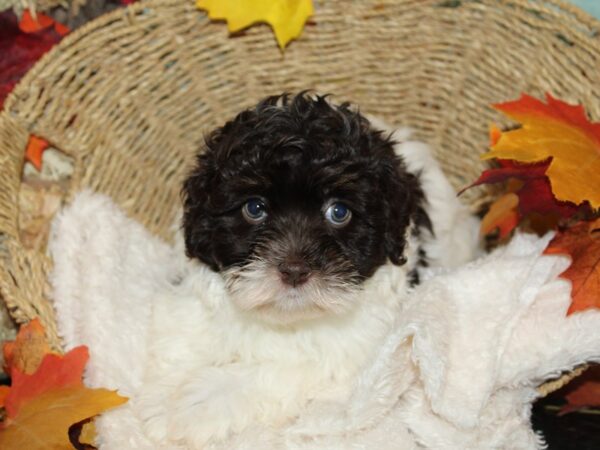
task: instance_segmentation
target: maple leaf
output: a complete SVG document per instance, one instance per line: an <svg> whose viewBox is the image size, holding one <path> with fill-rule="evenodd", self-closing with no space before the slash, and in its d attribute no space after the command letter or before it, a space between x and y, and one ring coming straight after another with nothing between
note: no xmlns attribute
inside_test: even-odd
<svg viewBox="0 0 600 450"><path fill-rule="evenodd" d="M559 218L567 219L580 211L589 211L589 206L586 202L581 207L569 202L562 202L557 200L552 193L549 181L545 174L550 162L530 164L521 164L508 160L498 160L500 167L483 171L480 177L472 184L460 192L479 185L499 183L509 181L508 193L501 197L491 204L489 212L484 216L481 226L481 234L487 234L497 228L500 228L500 239L505 238L526 217L532 218L531 214L538 214L547 218L548 224L555 224ZM544 233L548 228L542 227Z"/></svg>
<svg viewBox="0 0 600 450"><path fill-rule="evenodd" d="M19 450L24 449L31 450L62 449L72 448L69 440L68 429L72 424L96 415L109 408L117 406L125 402L125 398L118 396L115 392L104 389L88 389L80 386L75 387L52 390L36 397L23 406L18 414L0 433L0 448L7 450Z"/></svg>
<svg viewBox="0 0 600 450"><path fill-rule="evenodd" d="M35 372L41 363L46 354L51 353L51 349L47 342L44 329L39 319L35 318L27 324L20 327L15 341L11 342L6 342L3 347L4 358L7 369L7 373L11 376L11 370L15 368L25 374L31 374Z"/></svg>
<svg viewBox="0 0 600 450"><path fill-rule="evenodd" d="M3 408L5 403L6 397L7 397L10 390L10 387L6 386L0 386L0 408ZM0 421L1 423L1 418Z"/></svg>
<svg viewBox="0 0 600 450"><path fill-rule="evenodd" d="M44 331L39 321L34 320L20 330L15 341L4 346L12 381L11 388L0 389L0 403L6 411L6 417L0 427L0 448L9 450L26 448L30 450L53 448L71 448L69 430L72 425L86 420L107 409L124 403L127 399L120 396L115 392L104 389L89 389L83 385L82 376L84 368L89 358L87 347L83 346L77 347L64 355L45 353L38 366L31 370L43 349L48 348ZM28 368L29 373L24 373L23 368Z"/></svg>
<svg viewBox="0 0 600 450"><path fill-rule="evenodd" d="M42 168L42 157L43 153L49 146L48 142L42 138L32 135L29 138L27 146L25 152L25 159L33 164L33 165L39 172Z"/></svg>
<svg viewBox="0 0 600 450"><path fill-rule="evenodd" d="M197 0L196 5L199 9L206 10L211 19L223 19L227 21L229 32L237 32L255 23L264 22L270 24L273 29L280 48L284 49L288 42L300 35L307 18L314 14L312 0Z"/></svg>
<svg viewBox="0 0 600 450"><path fill-rule="evenodd" d="M518 196L513 193L507 193L495 201L491 206L488 212L482 220L480 229L482 234L486 235L497 229L499 230L499 238L503 239L508 236L513 229L519 224L519 215L517 209L519 201Z"/></svg>
<svg viewBox="0 0 600 450"><path fill-rule="evenodd" d="M89 358L87 347L81 346L73 349L65 355L46 354L35 372L29 376L16 368L11 368L11 388L4 405L9 418L15 417L23 404L40 395L57 388L70 388L83 386L81 378L84 368Z"/></svg>
<svg viewBox="0 0 600 450"><path fill-rule="evenodd" d="M28 8L23 13L22 17L19 23L19 27L23 32L28 33L33 33L47 28L51 26L55 22L52 18L44 14L38 12L34 18Z"/></svg>
<svg viewBox="0 0 600 450"><path fill-rule="evenodd" d="M571 218L580 208L587 209L587 202L580 207L571 202L558 201L552 193L550 182L545 174L551 162L545 162L534 164L521 164L508 160L499 160L500 168L485 170L479 178L471 185L467 189L478 185L502 182L511 179L517 179L522 182L514 191L519 198L518 205L519 214L523 217L533 212L545 215L555 214L563 218Z"/></svg>
<svg viewBox="0 0 600 450"><path fill-rule="evenodd" d="M55 31L62 36L63 36L69 32L69 28L64 25L57 22L51 17L39 12L36 13L35 18L28 8L23 13L22 17L19 23L19 29L26 33L33 33L44 30L53 26Z"/></svg>
<svg viewBox="0 0 600 450"><path fill-rule="evenodd" d="M570 105L554 98L547 93L546 103L524 94L520 100L492 105L510 118L522 124L521 128L501 133L489 152L482 156L486 159L494 158L515 160L526 163L536 163L550 160L546 175L550 182L552 191L557 200L573 203L579 205L587 201L595 208L600 208L600 131L600 123L591 123L587 118L583 107Z"/></svg>
<svg viewBox="0 0 600 450"><path fill-rule="evenodd" d="M572 283L572 302L567 314L595 307L600 307L600 219L590 222L581 222L563 231L559 232L549 244L545 254L566 254L572 257L572 265L560 276L569 279Z"/></svg>

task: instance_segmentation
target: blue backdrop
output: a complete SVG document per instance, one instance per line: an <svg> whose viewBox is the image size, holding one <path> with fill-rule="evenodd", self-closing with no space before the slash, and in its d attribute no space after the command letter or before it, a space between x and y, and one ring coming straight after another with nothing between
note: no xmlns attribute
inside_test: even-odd
<svg viewBox="0 0 600 450"><path fill-rule="evenodd" d="M578 6L592 15L600 19L600 0L569 0L574 4Z"/></svg>

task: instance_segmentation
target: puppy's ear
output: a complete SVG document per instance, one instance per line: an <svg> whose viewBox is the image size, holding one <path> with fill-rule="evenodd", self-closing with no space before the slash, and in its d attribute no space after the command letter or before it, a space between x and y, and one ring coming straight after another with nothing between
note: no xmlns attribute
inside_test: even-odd
<svg viewBox="0 0 600 450"><path fill-rule="evenodd" d="M184 182L182 192L184 210L182 227L183 225L186 252L189 257L199 259L208 265L215 271L219 269L219 263L215 256L213 242L214 219L211 213L211 191L214 184L215 170L214 156L210 150L206 151L198 156L196 166Z"/></svg>
<svg viewBox="0 0 600 450"><path fill-rule="evenodd" d="M385 166L385 172L382 178L384 185L386 207L388 214L385 235L385 246L388 257L393 264L402 265L407 262L405 251L409 233L419 234L423 228L432 230L431 222L424 208L425 198L418 175L408 172L400 158L395 158Z"/></svg>

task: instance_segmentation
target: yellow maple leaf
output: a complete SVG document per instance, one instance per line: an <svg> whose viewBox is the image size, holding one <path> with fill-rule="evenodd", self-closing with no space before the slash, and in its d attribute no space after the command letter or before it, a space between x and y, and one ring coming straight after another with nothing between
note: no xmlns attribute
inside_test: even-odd
<svg viewBox="0 0 600 450"><path fill-rule="evenodd" d="M278 43L282 50L289 41L299 36L308 17L314 14L312 0L197 0L196 5L199 9L206 10L211 19L223 19L227 21L229 32L236 32L256 23L265 22L272 26Z"/></svg>
<svg viewBox="0 0 600 450"><path fill-rule="evenodd" d="M23 405L18 414L0 433L0 448L4 450L23 450L72 449L67 430L72 424L96 415L109 408L117 406L128 400L115 392L104 389L89 389L83 386L69 388L52 390L35 398Z"/></svg>
<svg viewBox="0 0 600 450"><path fill-rule="evenodd" d="M483 159L497 158L514 160L525 163L539 162L552 158L546 174L550 181L553 194L559 201L569 201L579 205L588 200L592 208L600 208L600 123L592 123L588 120L582 107L570 105L547 95L546 103L524 94L520 100L494 105L494 107L512 119L522 124L521 128L502 133L489 152L483 155Z"/></svg>

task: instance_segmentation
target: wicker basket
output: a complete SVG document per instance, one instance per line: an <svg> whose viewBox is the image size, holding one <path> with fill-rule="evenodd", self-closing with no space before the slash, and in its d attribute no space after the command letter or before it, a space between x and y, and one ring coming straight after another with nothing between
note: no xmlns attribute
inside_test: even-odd
<svg viewBox="0 0 600 450"><path fill-rule="evenodd" d="M541 96L546 90L563 99L584 103L594 119L600 119L600 24L577 9L557 1L525 0L381 0L363 1L325 0L316 2L316 13L301 37L281 55L267 26L256 26L230 39L223 23L213 23L188 0L150 0L119 10L87 24L65 39L32 68L7 99L0 120L0 293L13 318L19 323L40 315L56 348L60 346L48 293L47 277L53 264L42 249L26 248L19 235L19 200L26 142L30 133L42 136L75 160L68 197L86 186L108 194L133 217L164 238L171 239L169 228L179 203L179 184L206 131L267 94L313 88L359 104L364 112L373 113L390 122L414 127L417 137L433 145L454 186L458 188L475 179L483 167L477 156L486 149L488 123L502 120L487 106L492 102L515 98L522 92ZM471 190L465 197L475 210L486 201L484 190Z"/></svg>

